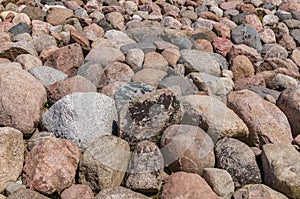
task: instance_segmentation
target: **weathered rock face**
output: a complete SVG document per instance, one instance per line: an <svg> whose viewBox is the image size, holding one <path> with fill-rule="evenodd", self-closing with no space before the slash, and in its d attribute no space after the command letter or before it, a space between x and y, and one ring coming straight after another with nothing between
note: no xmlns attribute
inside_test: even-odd
<svg viewBox="0 0 300 199"><path fill-rule="evenodd" d="M31 151L33 147L39 143L40 141L53 137L55 137L55 134L51 132L44 131L42 132L35 132L30 138L27 143L27 148L30 152Z"/></svg>
<svg viewBox="0 0 300 199"><path fill-rule="evenodd" d="M92 82L97 88L101 87L100 80L101 82L101 78L104 72L104 70L100 64L95 61L89 61L80 66L76 74L84 77Z"/></svg>
<svg viewBox="0 0 300 199"><path fill-rule="evenodd" d="M83 184L90 186L92 190L98 192L101 190L115 187L119 186L122 182L125 175L130 157L130 149L129 145L126 141L114 136L110 135L108 136L103 136L95 140L84 153L80 161L79 170L79 181Z"/></svg>
<svg viewBox="0 0 300 199"><path fill-rule="evenodd" d="M0 192L3 192L10 181L16 181L19 176L21 173L23 165L24 157L24 153L23 134L19 131L13 128L7 127L1 127L0 130L0 152L1 150L0 161L1 165L0 170L1 175L0 182Z"/></svg>
<svg viewBox="0 0 300 199"><path fill-rule="evenodd" d="M25 165L23 168L23 183L31 189L48 194L51 194L57 191L61 191L66 188L70 187L75 181L75 176L80 157L80 152L78 147L73 143L67 140L58 138L50 138L40 142L29 153L25 160Z"/></svg>
<svg viewBox="0 0 300 199"><path fill-rule="evenodd" d="M90 187L86 185L78 184L74 184L76 185L73 185L67 189L66 189L62 192L61 197L63 199L79 199L77 198L84 199L93 199L94 197L94 195Z"/></svg>
<svg viewBox="0 0 300 199"><path fill-rule="evenodd" d="M181 124L187 124L200 127L208 133L215 143L219 139L225 137L234 137L238 139L247 139L249 132L247 127L243 121L230 109L226 107L226 105L217 99L209 96L193 95L188 96L184 96L182 99L182 111L183 115Z"/></svg>
<svg viewBox="0 0 300 199"><path fill-rule="evenodd" d="M286 196L279 192L278 192L263 184L248 184L250 185L245 185L245 186L239 189L234 193L233 198L236 199L241 199L245 198L252 199L263 199L267 198L272 199L288 199Z"/></svg>
<svg viewBox="0 0 300 199"><path fill-rule="evenodd" d="M262 159L264 176L264 180L267 185L291 198L295 199L300 198L300 176L298 175L300 171L299 160L300 162L300 153L296 150L294 146L285 144L267 144L263 146L262 155Z"/></svg>
<svg viewBox="0 0 300 199"><path fill-rule="evenodd" d="M164 129L165 129L172 124L180 123L181 113L181 109L179 101L174 93L168 89L161 89L150 93L148 93L141 96L130 101L121 108L120 113L119 119L120 133L121 138L126 140L133 144L138 141L145 140L158 141L159 137Z"/></svg>
<svg viewBox="0 0 300 199"><path fill-rule="evenodd" d="M39 121L40 117L40 111L46 101L46 91L43 85L36 79L26 71L6 66L1 66L0 75L0 102L1 100L0 109L0 126L9 126L15 128L19 130L24 134L28 134L32 133L34 129L37 125Z"/></svg>
<svg viewBox="0 0 300 199"><path fill-rule="evenodd" d="M95 199L105 199L114 198L131 199L151 199L139 193L132 191L129 189L124 188L124 187L119 186L117 187L101 190L98 195L96 195Z"/></svg>
<svg viewBox="0 0 300 199"><path fill-rule="evenodd" d="M299 121L300 123L299 117L296 116L299 115L300 111L300 105L299 107L300 97L300 89L290 89L283 91L279 97L276 104L284 113L287 117L291 126L291 129L294 137L300 134L300 126Z"/></svg>
<svg viewBox="0 0 300 199"><path fill-rule="evenodd" d="M273 104L262 99L255 93L248 90L242 90L238 91L232 92L227 96L227 103L230 108L235 111L236 114L240 116L249 128L250 135L250 139L254 145L260 147L267 143L291 143L292 139L291 131L290 126L286 117L280 109Z"/></svg>
<svg viewBox="0 0 300 199"><path fill-rule="evenodd" d="M7 199L21 199L19 198L26 199L51 199L41 194L36 191L35 191L28 189L19 189L19 190L15 192L10 195L9 196Z"/></svg>
<svg viewBox="0 0 300 199"><path fill-rule="evenodd" d="M125 182L126 187L139 192L146 193L154 193L159 191L161 187L162 183L162 176L164 165L164 160L162 155L158 147L155 143L146 140L138 143L135 150L132 153L130 162L128 168L128 173Z"/></svg>
<svg viewBox="0 0 300 199"><path fill-rule="evenodd" d="M161 197L163 199L184 198L206 198L215 199L219 198L212 190L203 178L196 174L190 173L180 172L176 172L171 175L167 180L167 181L163 187L163 189Z"/></svg>
<svg viewBox="0 0 300 199"><path fill-rule="evenodd" d="M88 92L86 93L75 93L66 96L61 99L51 106L48 112L44 114L42 119L43 125L48 131L54 132L56 136L68 139L78 144L78 145L83 152L97 137L104 135L112 134L112 130L113 122L117 120L117 111L115 105L115 103L113 99L102 94L94 92Z"/></svg>
<svg viewBox="0 0 300 199"><path fill-rule="evenodd" d="M214 168L205 168L203 172L202 176L205 180L210 186L213 190L220 198L225 199L231 199L232 196L234 192L234 183L229 173L225 170Z"/></svg>
<svg viewBox="0 0 300 199"><path fill-rule="evenodd" d="M229 172L235 184L235 188L239 188L247 184L257 184L261 183L261 176L259 168L256 162L255 156L253 151L244 143L232 138L224 138L217 143L215 147L216 163L216 167L223 169Z"/></svg>
<svg viewBox="0 0 300 199"><path fill-rule="evenodd" d="M183 125L172 125L165 130L161 138L160 145L165 161L165 163L171 171L182 171L200 174L202 174L204 168L210 167L214 167L215 162L214 151L213 152L214 145L212 139L200 128L195 126Z"/></svg>

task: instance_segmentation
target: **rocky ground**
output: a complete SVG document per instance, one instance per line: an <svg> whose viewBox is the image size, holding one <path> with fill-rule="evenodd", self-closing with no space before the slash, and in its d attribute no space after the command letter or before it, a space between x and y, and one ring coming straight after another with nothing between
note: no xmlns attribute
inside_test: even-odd
<svg viewBox="0 0 300 199"><path fill-rule="evenodd" d="M0 199L43 199L50 198L73 199L100 199L104 198L129 199L159 198L164 199L287 199L300 199L300 90L299 86L300 72L300 3L296 0L156 0L69 0L1 0L0 12Z"/></svg>

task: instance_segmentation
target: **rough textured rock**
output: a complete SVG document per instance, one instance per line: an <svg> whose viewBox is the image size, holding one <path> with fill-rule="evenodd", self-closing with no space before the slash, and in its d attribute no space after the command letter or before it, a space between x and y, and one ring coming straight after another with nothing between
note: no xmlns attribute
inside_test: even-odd
<svg viewBox="0 0 300 199"><path fill-rule="evenodd" d="M93 199L94 197L94 195L90 187L86 185L79 184L75 184L73 185L67 189L66 189L62 192L61 197L63 199L79 199L77 198L84 199Z"/></svg>
<svg viewBox="0 0 300 199"><path fill-rule="evenodd" d="M167 89L161 89L150 93L148 93L141 96L130 101L121 108L119 117L120 137L126 140L131 144L133 144L138 141L144 140L148 140L156 142L164 129L173 124L179 123L181 118L181 109L179 101L177 97L171 90Z"/></svg>
<svg viewBox="0 0 300 199"><path fill-rule="evenodd" d="M46 19L49 24L56 26L54 25L59 25L64 23L65 22L67 18L71 17L73 15L73 11L69 9L61 8L55 8L55 7L50 9Z"/></svg>
<svg viewBox="0 0 300 199"><path fill-rule="evenodd" d="M40 142L46 139L53 137L55 137L54 133L45 131L40 132L36 131L30 138L27 143L27 147L28 151L31 151L33 147L39 143Z"/></svg>
<svg viewBox="0 0 300 199"><path fill-rule="evenodd" d="M262 155L262 160L264 175L264 179L266 184L274 189L283 193L290 198L294 198L295 199L300 197L300 178L298 174L300 171L300 167L298 163L300 160L300 153L296 150L294 146L285 144L267 144L263 146Z"/></svg>
<svg viewBox="0 0 300 199"><path fill-rule="evenodd" d="M10 181L16 181L20 174L21 174L23 165L24 157L24 151L23 134L19 131L13 128L9 127L0 127L0 149L1 153L0 160L1 166L0 171L1 175L0 182L0 192L3 192Z"/></svg>
<svg viewBox="0 0 300 199"><path fill-rule="evenodd" d="M120 61L124 60L124 56L122 52L118 49L113 48L109 47L98 46L98 47L93 48L87 55L85 58L86 61L91 61L91 60L95 61L100 64L104 68L108 65L115 61L121 60Z"/></svg>
<svg viewBox="0 0 300 199"><path fill-rule="evenodd" d="M287 119L283 112L277 107L273 104L262 99L255 93L251 91L247 90L242 90L240 91L231 92L228 96L227 101L228 106L245 122L249 129L250 135L250 139L253 144L260 147L267 143L291 143L292 139L291 129Z"/></svg>
<svg viewBox="0 0 300 199"><path fill-rule="evenodd" d="M109 199L114 198L131 199L151 199L139 193L132 191L129 189L123 188L125 187L118 186L118 187L107 189L105 189L99 192L100 193L96 195L95 199Z"/></svg>
<svg viewBox="0 0 300 199"><path fill-rule="evenodd" d="M18 191L11 194L7 199L21 199L19 198L26 199L51 199L41 194L36 191L35 191L28 189L19 189Z"/></svg>
<svg viewBox="0 0 300 199"><path fill-rule="evenodd" d="M286 196L279 192L278 192L263 184L248 184L250 185L245 185L245 186L239 189L234 193L233 198L234 199L240 199L244 198L253 199L266 199L264 198L273 199L288 199Z"/></svg>
<svg viewBox="0 0 300 199"><path fill-rule="evenodd" d="M38 58L29 54L22 54L18 56L17 56L15 60L13 61L16 62L17 62L21 64L23 69L28 71L30 69L36 66L41 66L43 65L42 61Z"/></svg>
<svg viewBox="0 0 300 199"><path fill-rule="evenodd" d="M181 95L185 96L186 95L190 95L194 94L194 92L198 90L196 86L188 79L182 76L167 76L160 82L159 87L160 88L168 88L172 89L172 87L177 86L178 86L181 92Z"/></svg>
<svg viewBox="0 0 300 199"><path fill-rule="evenodd" d="M166 184L164 185L161 197L163 199L184 198L206 198L215 199L219 198L212 190L203 178L196 174L190 173L180 172L176 172L171 175L167 180Z"/></svg>
<svg viewBox="0 0 300 199"><path fill-rule="evenodd" d="M267 84L268 88L270 88L275 90L282 91L286 89L294 89L299 87L299 81L294 78L287 75L281 74L282 73L277 73L273 79L272 81Z"/></svg>
<svg viewBox="0 0 300 199"><path fill-rule="evenodd" d="M220 198L225 199L231 199L232 196L234 192L234 183L229 173L225 170L214 168L207 168L205 169L204 170L202 176L205 180L210 186L213 190Z"/></svg>
<svg viewBox="0 0 300 199"><path fill-rule="evenodd" d="M83 76L84 77L89 80L98 88L102 87L101 86L101 79L104 72L104 70L100 64L95 61L89 61L85 63L78 68L77 75Z"/></svg>
<svg viewBox="0 0 300 199"><path fill-rule="evenodd" d="M284 91L283 91L279 97L276 104L284 113L288 119L291 126L291 129L294 137L295 137L300 134L300 130L299 119L300 118L296 116L298 115L300 110L299 103L300 89L288 89Z"/></svg>
<svg viewBox="0 0 300 199"><path fill-rule="evenodd" d="M25 185L31 189L48 194L51 194L57 191L61 191L69 187L74 183L75 179L76 170L79 162L80 156L80 152L78 147L73 143L67 140L58 138L50 138L40 142L29 153L25 160L25 165L23 168L23 173L22 178Z"/></svg>
<svg viewBox="0 0 300 199"><path fill-rule="evenodd" d="M122 182L125 175L130 157L130 151L129 144L125 141L117 137L110 135L106 136L103 136L95 140L87 149L84 153L80 161L79 168L79 181L83 184L90 186L93 191L98 191L119 186Z"/></svg>
<svg viewBox="0 0 300 199"><path fill-rule="evenodd" d="M125 182L125 186L130 189L143 193L155 193L159 191L161 187L162 183L162 176L164 165L164 160L162 155L157 145L155 143L145 140L147 141L142 141L138 143L136 147L131 156L131 160L130 160L127 172L128 173Z"/></svg>
<svg viewBox="0 0 300 199"><path fill-rule="evenodd" d="M248 137L249 132L247 127L243 121L230 109L226 107L226 105L217 99L209 96L193 95L188 96L184 96L182 99L182 111L183 116L181 124L187 124L200 127L208 133L215 143L219 139L225 137L233 137L244 140Z"/></svg>
<svg viewBox="0 0 300 199"><path fill-rule="evenodd" d="M251 76L253 76L255 71L255 70L252 63L246 56L242 55L238 55L233 59L233 63L231 69L233 73L233 79L236 80Z"/></svg>
<svg viewBox="0 0 300 199"><path fill-rule="evenodd" d="M247 184L257 184L261 183L261 176L259 168L256 162L255 156L253 151L244 143L232 138L224 138L217 143L215 147L216 161L216 167L223 169L229 172L235 184L235 188L239 188Z"/></svg>
<svg viewBox="0 0 300 199"><path fill-rule="evenodd" d="M40 111L46 101L46 91L42 84L29 73L23 70L18 69L7 66L1 66L0 79L0 126L9 126L15 128L19 130L24 134L30 134L38 124L40 117Z"/></svg>
<svg viewBox="0 0 300 199"><path fill-rule="evenodd" d="M117 111L115 105L115 103L113 99L102 94L94 92L89 92L85 93L75 93L66 96L61 99L51 106L48 112L43 115L42 122L44 127L49 131L54 132L56 136L68 139L74 142L84 151L94 140L96 138L103 135L108 135L112 133L113 122L117 120Z"/></svg>
<svg viewBox="0 0 300 199"><path fill-rule="evenodd" d="M212 140L201 128L193 126L187 125L172 125L165 130L160 141L160 145L165 161L165 165L167 165L170 170L175 172L178 171L182 171L200 174L202 174L204 168L213 167L215 162L215 159L213 150L214 144Z"/></svg>
<svg viewBox="0 0 300 199"><path fill-rule="evenodd" d="M126 64L119 62L114 62L110 64L104 69L104 73L106 77L108 82L120 81L125 82L129 82L134 75L134 73L130 67Z"/></svg>
<svg viewBox="0 0 300 199"><path fill-rule="evenodd" d="M139 71L132 77L132 81L137 82L143 83L152 86L153 88L157 88L162 79L167 75L167 73L161 70L154 69L148 68L146 68Z"/></svg>

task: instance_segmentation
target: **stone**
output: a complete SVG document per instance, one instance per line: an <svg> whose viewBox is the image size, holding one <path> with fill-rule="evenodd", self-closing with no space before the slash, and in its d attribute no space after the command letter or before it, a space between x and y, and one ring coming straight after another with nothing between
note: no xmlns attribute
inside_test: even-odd
<svg viewBox="0 0 300 199"><path fill-rule="evenodd" d="M161 138L160 143L161 151L164 157L165 163L169 170L173 172L182 171L190 173L195 173L201 175L203 172L204 168L210 167L214 167L215 162L214 151L214 144L211 138L200 128L195 126L185 125L170 125L164 132Z"/></svg>
<svg viewBox="0 0 300 199"><path fill-rule="evenodd" d="M255 75L248 77L243 78L236 80L235 81L235 90L240 90L248 88L252 86L255 86L266 87L266 82L265 84L264 76L259 73L256 75Z"/></svg>
<svg viewBox="0 0 300 199"><path fill-rule="evenodd" d="M233 43L238 44L244 44L257 50L257 51L261 51L262 50L262 46L260 38L256 30L249 25L243 24L233 29L231 35Z"/></svg>
<svg viewBox="0 0 300 199"><path fill-rule="evenodd" d="M92 83L98 88L102 87L101 86L101 78L104 73L104 70L100 64L95 61L89 61L85 63L78 68L77 75L79 75L87 79Z"/></svg>
<svg viewBox="0 0 300 199"><path fill-rule="evenodd" d="M93 199L94 197L94 195L90 187L86 185L79 184L75 184L73 185L67 189L64 190L61 194L61 198L64 199L79 199L77 198L86 199Z"/></svg>
<svg viewBox="0 0 300 199"><path fill-rule="evenodd" d="M166 77L160 82L159 87L160 88L167 88L172 89L174 86L178 86L180 90L181 95L185 96L186 95L190 95L194 94L194 92L198 90L194 84L188 79L182 76L168 76L170 77Z"/></svg>
<svg viewBox="0 0 300 199"><path fill-rule="evenodd" d="M112 63L105 67L104 72L105 75L109 82L120 81L125 82L129 82L132 78L134 75L134 73L132 69L126 64L116 61Z"/></svg>
<svg viewBox="0 0 300 199"><path fill-rule="evenodd" d="M119 186L117 187L112 188L108 189L105 189L101 191L96 195L95 199L107 199L114 198L131 199L150 199L150 198L143 195L139 193L132 191L129 189L124 188L124 187Z"/></svg>
<svg viewBox="0 0 300 199"><path fill-rule="evenodd" d="M17 42L7 42L3 43L2 42L3 46L1 46L0 54L0 58L5 58L10 60L13 61L18 55L23 54L30 54L37 57L38 56L37 53L34 48L29 42L24 41L21 41Z"/></svg>
<svg viewBox="0 0 300 199"><path fill-rule="evenodd" d="M272 43L276 43L276 39L275 34L273 30L269 28L265 28L261 30L258 33L260 38L262 42L267 44Z"/></svg>
<svg viewBox="0 0 300 199"><path fill-rule="evenodd" d="M163 187L161 198L163 199L180 198L206 198L215 199L219 198L212 190L204 179L200 176L196 174L191 173L179 172L175 172L177 173L173 173L170 177L168 177L167 181Z"/></svg>
<svg viewBox="0 0 300 199"><path fill-rule="evenodd" d="M296 63L299 68L300 64L300 49L297 48L293 50L291 56L290 55L291 59L295 62L293 63Z"/></svg>
<svg viewBox="0 0 300 199"><path fill-rule="evenodd" d="M52 85L48 88L48 100L53 104L60 99L65 96L71 94L75 92L95 92L97 91L97 87L88 80L81 76L77 75L70 78L67 78L63 80L59 80L57 81Z"/></svg>
<svg viewBox="0 0 300 199"><path fill-rule="evenodd" d="M291 35L287 34L283 34L279 41L278 40L278 44L282 46L289 51L293 51L297 46L296 47L296 43Z"/></svg>
<svg viewBox="0 0 300 199"><path fill-rule="evenodd" d="M176 65L176 64L180 57L180 53L178 49L174 48L167 48L161 53L164 58L168 63L168 65Z"/></svg>
<svg viewBox="0 0 300 199"><path fill-rule="evenodd" d="M101 93L112 98L113 98L116 92L122 84L125 84L125 82L124 82L114 81L116 82L112 82L105 86L101 89ZM118 105L117 103L116 105Z"/></svg>
<svg viewBox="0 0 300 199"><path fill-rule="evenodd" d="M273 104L260 98L260 96L253 92L248 90L241 90L239 91L231 92L227 97L227 105L245 122L249 129L251 142L256 146L261 147L265 144L270 143L291 143L292 139L291 129L287 118L281 110Z"/></svg>
<svg viewBox="0 0 300 199"><path fill-rule="evenodd" d="M126 27L125 27L124 23L124 19L123 15L119 12L111 12L107 14L106 13L106 18L108 22L112 25L113 29L124 31Z"/></svg>
<svg viewBox="0 0 300 199"><path fill-rule="evenodd" d="M20 175L21 174L24 160L24 150L23 135L19 130L9 127L0 127L0 133L1 137L0 141L1 147L0 149L2 154L0 158L1 166L0 170L1 174L0 185L0 192L3 192L10 181L16 181Z"/></svg>
<svg viewBox="0 0 300 199"><path fill-rule="evenodd" d="M182 99L182 109L183 115L181 124L187 124L200 127L207 132L208 135L212 138L215 143L220 139L224 137L234 137L238 139L244 139L248 137L249 132L247 127L245 124L233 111L226 107L227 106L217 99L209 96L199 95L191 95L189 96L184 96Z"/></svg>
<svg viewBox="0 0 300 199"><path fill-rule="evenodd" d="M134 82L126 82L118 87L113 95L116 102L117 108L119 109L125 104L130 101L147 93L151 93L154 89L151 86L143 84L144 83Z"/></svg>
<svg viewBox="0 0 300 199"><path fill-rule="evenodd" d="M26 199L51 199L47 197L39 193L39 192L28 189L19 189L19 190L15 192L10 195L9 196L7 199L21 199L19 198Z"/></svg>
<svg viewBox="0 0 300 199"><path fill-rule="evenodd" d="M234 192L234 183L231 176L226 170L215 168L205 168L203 172L202 176L212 189L220 198L225 199L231 199L232 196Z"/></svg>
<svg viewBox="0 0 300 199"><path fill-rule="evenodd" d="M291 30L290 34L294 39L297 45L299 45L300 43L300 29L295 29Z"/></svg>
<svg viewBox="0 0 300 199"><path fill-rule="evenodd" d="M220 76L220 66L218 62L211 56L206 52L201 51L197 50L190 50L186 49L180 51L181 54L180 63L183 63L185 67L187 72L203 72L212 75L216 76Z"/></svg>
<svg viewBox="0 0 300 199"><path fill-rule="evenodd" d="M67 78L67 75L61 71L50 67L44 66L38 66L31 68L27 71L36 78L47 88L48 88L57 81L62 80Z"/></svg>
<svg viewBox="0 0 300 199"><path fill-rule="evenodd" d="M286 196L279 192L278 192L263 184L248 184L250 185L245 185L245 186L239 189L234 193L233 198L234 199L241 199L246 197L250 199L263 199L267 198L274 199L288 199Z"/></svg>
<svg viewBox="0 0 300 199"><path fill-rule="evenodd" d="M17 62L21 64L23 69L27 71L32 68L36 66L41 66L43 65L42 61L38 58L29 54L22 54L20 55L19 55L15 58L14 62Z"/></svg>
<svg viewBox="0 0 300 199"><path fill-rule="evenodd" d="M88 39L81 33L76 30L72 29L70 31L70 36L71 40L75 41L76 43L80 44L80 46L84 49L89 49L90 47L90 43Z"/></svg>
<svg viewBox="0 0 300 199"><path fill-rule="evenodd" d="M156 50L156 46L152 43L148 42L137 42L139 43L134 43L123 45L120 47L120 50L125 54L126 54L132 49L141 49L144 53L153 52Z"/></svg>
<svg viewBox="0 0 300 199"><path fill-rule="evenodd" d="M48 13L46 18L47 22L54 26L63 24L66 20L67 19L73 15L73 11L69 9L63 8L53 7L48 10Z"/></svg>
<svg viewBox="0 0 300 199"><path fill-rule="evenodd" d="M263 25L266 26L271 26L277 23L278 21L279 23L279 19L276 15L270 14L269 15L265 15L263 18Z"/></svg>
<svg viewBox="0 0 300 199"><path fill-rule="evenodd" d="M92 25L86 26L85 26L82 33L84 37L91 41L95 41L99 38L102 38L104 35L104 31L101 27L94 23L90 24Z"/></svg>
<svg viewBox="0 0 300 199"><path fill-rule="evenodd" d="M80 152L78 147L73 143L65 139L55 138L49 138L34 146L33 148L28 154L25 160L25 165L23 168L23 172L22 179L24 184L31 189L38 191L43 193L50 194L61 191L69 187L73 184L75 180L75 176L80 157Z"/></svg>
<svg viewBox="0 0 300 199"><path fill-rule="evenodd" d="M65 46L54 51L44 64L46 66L52 67L56 69L60 70L68 75L72 74L75 70L75 68L80 66L83 64L84 58L82 50L79 44L71 44L66 46Z"/></svg>
<svg viewBox="0 0 300 199"><path fill-rule="evenodd" d="M233 46L232 42L229 39L217 37L215 39L214 37L213 44L212 42L215 52L216 52L220 54L225 57L229 52L232 46Z"/></svg>
<svg viewBox="0 0 300 199"><path fill-rule="evenodd" d="M128 166L127 175L125 181L125 186L130 189L136 191L143 193L157 193L161 189L162 181L162 176L164 165L164 161L163 156L160 151L158 147L155 143L146 140L138 143L136 147L132 153L130 161Z"/></svg>
<svg viewBox="0 0 300 199"><path fill-rule="evenodd" d="M282 91L286 89L293 89L298 88L299 85L298 80L297 80L294 78L287 75L281 74L279 73L275 75L275 76L271 82L267 84L268 87L275 90Z"/></svg>
<svg viewBox="0 0 300 199"><path fill-rule="evenodd" d="M160 70L165 71L167 71L168 67L168 63L165 58L161 54L154 52L148 52L150 53L146 53L145 55L143 68L151 68Z"/></svg>
<svg viewBox="0 0 300 199"><path fill-rule="evenodd" d="M275 100L275 104L280 94L280 93L281 92L277 91L263 87L259 87L253 86L254 87L249 87L248 89L258 94L258 96L259 94L261 98L266 99L268 95L273 97Z"/></svg>
<svg viewBox="0 0 300 199"><path fill-rule="evenodd" d="M150 68L146 68L139 71L132 77L132 81L137 82L144 83L144 84L152 86L153 88L157 88L162 79L167 75L167 73L161 70L154 69Z"/></svg>
<svg viewBox="0 0 300 199"><path fill-rule="evenodd" d="M164 16L161 22L162 26L165 26L163 27L171 29L180 30L182 28L182 24L176 19L172 17L168 16L165 17Z"/></svg>
<svg viewBox="0 0 300 199"><path fill-rule="evenodd" d="M157 142L164 129L173 124L179 123L181 118L181 109L180 105L179 100L175 94L171 90L167 89L160 89L153 92L145 94L126 103L121 109L119 113L119 125L120 131L119 133L121 138L126 140L132 145L139 141L146 140Z"/></svg>
<svg viewBox="0 0 300 199"><path fill-rule="evenodd" d="M222 77L218 77L206 74L207 73L200 73L192 72L194 73L190 73L187 77L190 78L199 90L202 91L208 92L209 96L210 95L220 96L221 98L225 97L228 93L232 91L234 87L234 84L231 78Z"/></svg>
<svg viewBox="0 0 300 199"><path fill-rule="evenodd" d="M47 130L55 133L56 137L60 137L68 139L76 143L80 148L83 151L98 137L112 134L113 129L112 128L114 121L117 121L117 111L115 105L115 103L113 99L102 94L94 92L90 92L84 93L76 92L66 96L61 99L51 106L49 110L43 115L42 120L43 125Z"/></svg>
<svg viewBox="0 0 300 199"><path fill-rule="evenodd" d="M226 170L231 176L234 182L235 188L239 188L247 184L260 184L262 180L259 168L256 161L254 153L246 144L238 140L231 138L224 138L217 143L215 147L216 167L222 169Z"/></svg>
<svg viewBox="0 0 300 199"><path fill-rule="evenodd" d="M215 25L214 23L214 27L213 25L215 31L216 31L218 36L222 38L225 38L230 39L231 37L231 30L229 26L221 23L216 23Z"/></svg>
<svg viewBox="0 0 300 199"><path fill-rule="evenodd" d="M85 61L94 61L100 64L104 68L115 61L120 61L124 60L124 56L122 52L118 49L117 49L110 47L105 47L99 46L94 48L87 54L86 58L85 56Z"/></svg>
<svg viewBox="0 0 300 199"><path fill-rule="evenodd" d="M262 59L261 55L257 52L257 50L248 46L244 44L241 44L237 45L233 45L231 49L228 54L228 55L230 59L231 60L238 55L243 55L247 56L250 60L250 61L254 62L261 61Z"/></svg>
<svg viewBox="0 0 300 199"><path fill-rule="evenodd" d="M40 118L40 113L43 106L46 101L46 91L44 87L41 82L40 82L29 73L23 70L12 67L6 66L1 66L0 79L0 99L1 103L0 110L0 126L4 126L11 127L15 128L19 130L25 135L31 134L39 122Z"/></svg>
<svg viewBox="0 0 300 199"><path fill-rule="evenodd" d="M187 49L191 49L193 45L191 41L189 40L191 39L185 38L172 38L171 40L170 38L170 42L178 47L179 47L180 50Z"/></svg>
<svg viewBox="0 0 300 199"><path fill-rule="evenodd" d="M296 89L288 89L282 92L278 99L276 104L284 113L288 119L291 126L291 129L294 137L295 137L300 134L300 126L298 120L299 120L298 117L295 117L299 112L300 111L298 107L299 101L300 89L298 88Z"/></svg>
<svg viewBox="0 0 300 199"><path fill-rule="evenodd" d="M51 132L44 131L40 132L36 131L30 138L27 143L27 147L28 151L31 151L34 146L36 145L40 142L49 138L54 137L55 137L55 134Z"/></svg>
<svg viewBox="0 0 300 199"><path fill-rule="evenodd" d="M14 36L18 35L19 34L26 33L30 34L30 26L27 24L23 22L21 22L17 24L9 29L8 32L9 32Z"/></svg>
<svg viewBox="0 0 300 199"><path fill-rule="evenodd" d="M213 48L210 42L206 40L202 39L199 39L194 42L194 46L193 47L198 50L208 52L213 52Z"/></svg>
<svg viewBox="0 0 300 199"><path fill-rule="evenodd" d="M41 34L43 34L48 35L50 31L50 30L52 27L52 25L46 22L39 20L35 20L33 19L31 23L32 25L32 36L37 36ZM23 10L29 7L27 5L27 7L23 9Z"/></svg>
<svg viewBox="0 0 300 199"><path fill-rule="evenodd" d="M226 58L221 55L217 53L211 52L209 52L209 55L213 57L220 65L221 66L221 70L225 70L223 69L227 70L229 65L229 64L226 59Z"/></svg>
<svg viewBox="0 0 300 199"><path fill-rule="evenodd" d="M10 181L7 185L5 191L6 195L8 195L8 196L17 191L20 189L26 189L26 187L24 184L23 185L21 180L19 180L16 182Z"/></svg>
<svg viewBox="0 0 300 199"><path fill-rule="evenodd" d="M81 159L79 166L79 180L81 184L85 184L89 186L93 191L98 192L102 190L119 186L122 182L126 172L130 157L130 148L128 143L124 140L115 136L110 135L100 137L93 142L87 149L84 153Z"/></svg>
<svg viewBox="0 0 300 199"><path fill-rule="evenodd" d="M233 80L236 80L241 79L247 77L253 76L255 72L255 70L252 64L252 63L246 56L242 55L238 55L233 59L233 63L231 69L233 73Z"/></svg>
<svg viewBox="0 0 300 199"><path fill-rule="evenodd" d="M144 56L145 56L143 51L140 49L132 49L131 50L130 49L126 55L126 56L125 60L128 65L132 68L138 68L142 66L144 61Z"/></svg>
<svg viewBox="0 0 300 199"><path fill-rule="evenodd" d="M175 49L179 50L179 47L169 42L162 40L163 41L157 40L159 41L155 41L154 44L155 45L157 49L162 51L168 49Z"/></svg>
<svg viewBox="0 0 300 199"><path fill-rule="evenodd" d="M262 154L261 159L262 157L262 162L264 175L265 183L272 188L280 192L285 194L288 198L295 198L295 199L300 197L300 179L298 175L297 175L300 170L299 164L297 163L300 159L300 153L296 150L294 146L286 144L267 144L263 146Z"/></svg>
<svg viewBox="0 0 300 199"><path fill-rule="evenodd" d="M262 51L261 50L261 55L262 55L264 59L273 58L277 58L286 59L288 57L288 53L286 49L281 46L277 44L265 44Z"/></svg>

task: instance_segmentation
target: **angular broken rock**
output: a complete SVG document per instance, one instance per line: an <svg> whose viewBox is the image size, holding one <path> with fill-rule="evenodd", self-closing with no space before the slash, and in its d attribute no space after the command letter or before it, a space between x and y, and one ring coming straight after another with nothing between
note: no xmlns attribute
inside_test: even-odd
<svg viewBox="0 0 300 199"><path fill-rule="evenodd" d="M3 192L10 181L16 181L20 174L21 174L24 160L24 151L23 134L19 131L13 128L9 127L0 127L0 149L1 153L0 160L1 165L0 170L1 177L0 180L0 192Z"/></svg>
<svg viewBox="0 0 300 199"><path fill-rule="evenodd" d="M83 151L98 137L104 135L108 135L112 134L114 121L117 121L117 112L114 100L111 98L102 94L94 92L90 92L82 93L76 92L66 96L61 99L51 106L51 108L43 115L42 122L44 127L49 131L54 132L57 137L65 138L77 143L81 150Z"/></svg>
<svg viewBox="0 0 300 199"><path fill-rule="evenodd" d="M162 183L162 175L164 166L164 162L163 157L158 147L155 143L145 140L138 143L135 149L132 154L130 162L128 168L128 174L125 181L125 186L130 189L143 193L155 193L159 191L161 187Z"/></svg>
<svg viewBox="0 0 300 199"><path fill-rule="evenodd" d="M98 192L101 190L115 187L120 186L122 182L125 175L130 157L130 149L129 144L125 141L117 137L112 135L103 136L95 140L84 153L80 161L79 168L79 181L83 184L88 185L94 191Z"/></svg>
<svg viewBox="0 0 300 199"><path fill-rule="evenodd" d="M174 172L179 171L183 171L193 173L202 174L204 168L213 167L215 163L214 150L214 144L211 138L200 128L195 126L183 125L172 125L165 130L161 138L160 145L162 154L163 154L165 162L169 169Z"/></svg>
<svg viewBox="0 0 300 199"><path fill-rule="evenodd" d="M73 143L65 139L55 138L48 138L35 146L29 153L25 160L25 165L23 168L23 183L31 189L48 194L51 194L55 192L59 192L69 187L73 184L75 180L75 176L80 157L80 152L78 147Z"/></svg>
<svg viewBox="0 0 300 199"><path fill-rule="evenodd" d="M167 89L159 89L159 90L149 93L143 95L130 101L121 108L119 117L120 137L128 141L132 146L136 142L143 140L148 140L156 142L159 138L164 129L173 124L179 123L181 118L181 110L180 103L175 94L171 90Z"/></svg>

